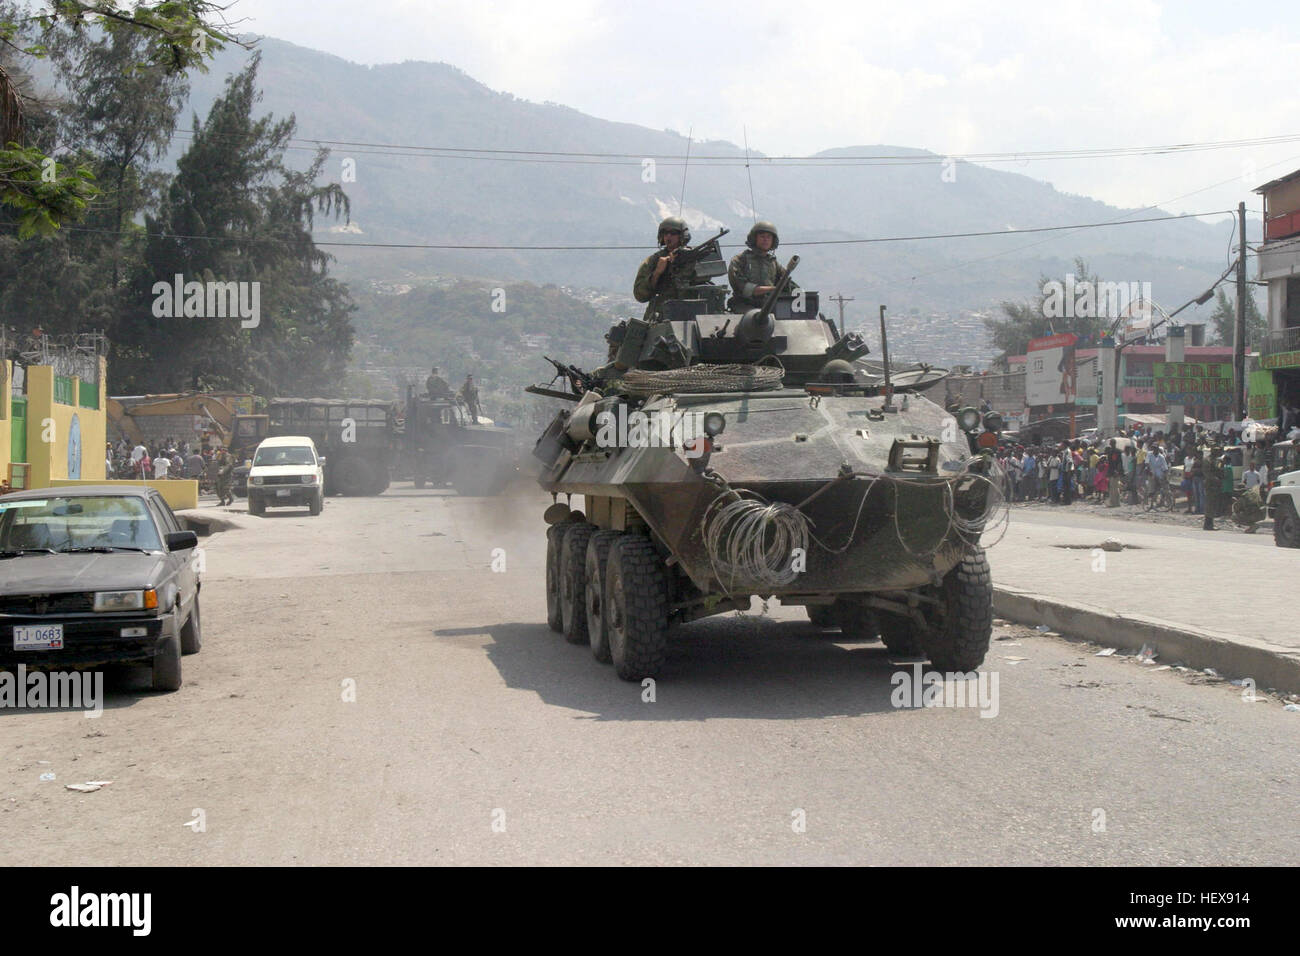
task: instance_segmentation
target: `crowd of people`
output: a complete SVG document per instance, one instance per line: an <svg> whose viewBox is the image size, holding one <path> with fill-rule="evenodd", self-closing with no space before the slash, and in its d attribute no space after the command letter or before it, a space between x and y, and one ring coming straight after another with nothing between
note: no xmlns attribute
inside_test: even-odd
<svg viewBox="0 0 1300 956"><path fill-rule="evenodd" d="M1222 436L1196 428L1171 429L1169 433L1139 426L1114 438L1089 440L1079 439L1034 445L1002 444L996 454L1005 475L1008 494L1012 502L1044 502L1064 506L1087 500L1115 508L1124 504L1135 505L1167 492L1172 511L1180 507L1184 513L1204 516L1204 528L1213 529L1214 517L1231 513L1235 521L1252 529L1264 517L1262 499L1269 483L1268 450L1272 438L1245 444L1235 429ZM1250 452L1242 457L1243 488L1237 488L1227 449L1244 446ZM1182 477L1177 485L1170 485L1170 470L1182 465Z"/></svg>
<svg viewBox="0 0 1300 956"><path fill-rule="evenodd" d="M202 478L208 471L208 463L214 459L215 450L209 447L197 448L187 442L179 443L170 438L162 442L149 445L141 441L133 447L123 438L115 446L110 441L106 449L106 477L116 479L131 479Z"/></svg>

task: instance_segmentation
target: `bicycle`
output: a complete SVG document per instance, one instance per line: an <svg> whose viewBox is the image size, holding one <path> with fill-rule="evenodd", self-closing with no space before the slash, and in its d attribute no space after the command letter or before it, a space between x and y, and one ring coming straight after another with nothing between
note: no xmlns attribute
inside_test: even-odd
<svg viewBox="0 0 1300 956"><path fill-rule="evenodd" d="M1158 480L1153 476L1148 476L1143 489L1143 503L1146 511L1173 511L1176 502L1167 481Z"/></svg>

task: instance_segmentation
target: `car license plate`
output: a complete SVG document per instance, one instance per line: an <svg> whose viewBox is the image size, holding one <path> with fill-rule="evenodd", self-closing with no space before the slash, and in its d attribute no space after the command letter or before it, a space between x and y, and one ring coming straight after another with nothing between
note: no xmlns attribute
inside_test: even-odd
<svg viewBox="0 0 1300 956"><path fill-rule="evenodd" d="M291 493L289 489L278 489L276 493L277 497L288 497Z"/></svg>
<svg viewBox="0 0 1300 956"><path fill-rule="evenodd" d="M63 649L63 625L59 624L51 625L27 626L13 626L14 650L55 649Z"/></svg>

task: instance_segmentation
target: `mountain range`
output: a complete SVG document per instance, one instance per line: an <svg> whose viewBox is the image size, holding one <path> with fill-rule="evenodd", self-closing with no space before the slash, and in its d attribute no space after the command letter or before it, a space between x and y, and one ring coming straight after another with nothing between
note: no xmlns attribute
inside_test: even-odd
<svg viewBox="0 0 1300 956"><path fill-rule="evenodd" d="M1042 275L1064 278L1078 255L1106 281L1150 282L1155 300L1170 310L1203 290L1224 269L1230 226L1191 219L1025 235L1030 228L1158 216L1160 211L1120 209L1087 197L1071 195L1021 173L950 161L922 150L881 144L854 145L818 153L818 165L782 165L741 148L728 142L691 142L678 133L600 119L558 104L531 102L488 88L449 64L420 62L367 66L272 38L259 39L262 111L297 117L297 148L305 159L318 141L331 145L330 175L343 183L352 203L350 224L317 222L319 241L457 246L594 246L594 251L543 251L331 247L342 279L414 282L449 276L552 284L626 294L631 314L630 286L637 264L651 251L657 221L680 210L698 240L726 226L725 253L737 252L756 215L777 222L783 242L779 255L800 254L798 277L803 288L822 290L824 311L833 292L853 297L847 324L874 330L877 305L886 304L901 326L890 347L909 357L941 362L978 361L991 357L979 319L1004 299L1031 299ZM192 111L204 116L229 73L242 68L250 53L231 46L217 55L208 74L194 75L184 128ZM857 239L998 231L995 237L878 242ZM173 141L175 155L189 142L183 133ZM474 151L431 154L428 146ZM894 157L865 163L842 157ZM955 354L919 354L943 349L947 342ZM358 313L357 326L364 333L368 316ZM926 348L907 349L910 335ZM527 158L508 151L538 151Z"/></svg>

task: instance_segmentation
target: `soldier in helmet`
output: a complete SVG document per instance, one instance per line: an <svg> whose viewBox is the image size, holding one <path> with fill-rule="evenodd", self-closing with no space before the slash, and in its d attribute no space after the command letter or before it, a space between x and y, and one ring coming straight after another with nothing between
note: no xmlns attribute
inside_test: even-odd
<svg viewBox="0 0 1300 956"><path fill-rule="evenodd" d="M426 380L426 393L431 399L452 397L452 392L450 386L441 376L437 366L431 367L431 373Z"/></svg>
<svg viewBox="0 0 1300 956"><path fill-rule="evenodd" d="M747 250L731 258L728 274L733 292L730 307L732 312L742 313L752 308L760 307L764 298L785 278L786 270L776 259L774 251L780 243L776 226L768 221L759 221L751 228L746 239ZM792 280L786 287L788 292L797 291L797 286Z"/></svg>
<svg viewBox="0 0 1300 956"><path fill-rule="evenodd" d="M637 301L648 303L644 317L648 322L659 312L662 302L667 299L688 297L690 285L710 284L709 279L696 277L694 266L674 267L676 255L689 249L690 232L684 219L669 216L660 223L657 235L660 249L645 259L638 270L634 284L634 295Z"/></svg>
<svg viewBox="0 0 1300 956"><path fill-rule="evenodd" d="M222 448L218 453L216 458L217 464L216 489L219 499L219 506L233 504L233 496L231 488L234 466L234 462L226 449Z"/></svg>

